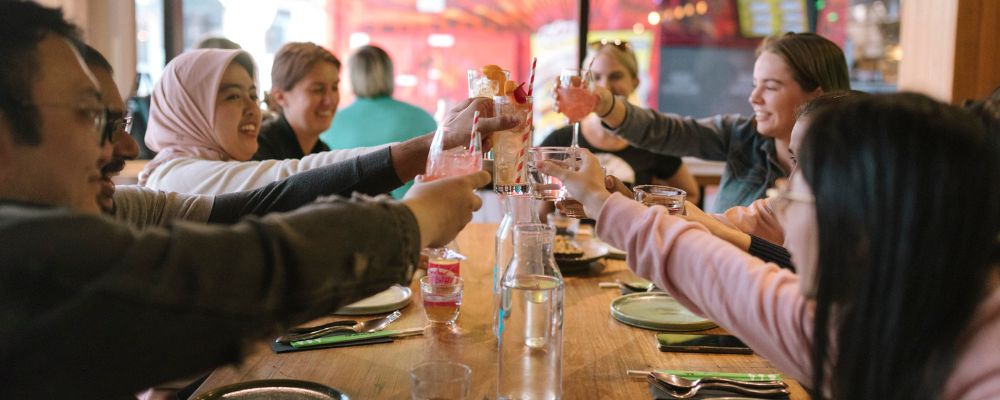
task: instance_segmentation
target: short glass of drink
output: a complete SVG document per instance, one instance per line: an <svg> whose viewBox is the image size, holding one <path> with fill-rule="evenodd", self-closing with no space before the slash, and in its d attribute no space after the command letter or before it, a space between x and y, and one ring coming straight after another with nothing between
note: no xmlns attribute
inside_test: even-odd
<svg viewBox="0 0 1000 400"><path fill-rule="evenodd" d="M442 360L426 362L418 365L410 370L411 382L411 395L413 400L435 400L440 399L463 400L468 398L471 385L471 369L464 364L456 362Z"/></svg>
<svg viewBox="0 0 1000 400"><path fill-rule="evenodd" d="M674 215L683 214L686 195L684 190L668 186L656 185L638 185L633 188L635 200L647 206L662 206L667 208L669 214Z"/></svg>
<svg viewBox="0 0 1000 400"><path fill-rule="evenodd" d="M541 172L536 166L545 161L552 161L566 168L577 170L579 164L577 160L579 149L570 147L532 147L527 150L528 177L532 195L538 200L553 201L563 200L569 197L563 185L562 181L555 177Z"/></svg>
<svg viewBox="0 0 1000 400"><path fill-rule="evenodd" d="M441 276L431 280L430 276L425 276L420 279L420 285L423 304L425 314L429 322L433 324L453 324L458 318L462 300L463 282L462 277L452 277L443 280Z"/></svg>

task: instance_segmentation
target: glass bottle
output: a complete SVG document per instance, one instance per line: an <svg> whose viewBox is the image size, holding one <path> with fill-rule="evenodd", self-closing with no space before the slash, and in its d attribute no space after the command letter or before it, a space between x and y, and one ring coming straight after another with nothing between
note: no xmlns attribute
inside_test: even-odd
<svg viewBox="0 0 1000 400"><path fill-rule="evenodd" d="M456 277L460 277L460 272L461 262L467 258L459 252L456 240L443 247L439 248L428 248L423 250L423 254L428 257L427 266L427 274L432 283L445 282L451 282Z"/></svg>
<svg viewBox="0 0 1000 400"><path fill-rule="evenodd" d="M507 266L513 257L514 249L514 241L513 234L515 226L519 224L541 224L538 216L534 198L529 194L510 194L504 195L505 213L495 235L495 250L493 272L493 333L498 336L498 317L501 289L501 281Z"/></svg>
<svg viewBox="0 0 1000 400"><path fill-rule="evenodd" d="M498 365L498 388L497 399L561 399L562 387L561 364L564 286L562 277L553 257L554 228L540 224L521 224L514 227L514 255L503 277L500 311Z"/></svg>

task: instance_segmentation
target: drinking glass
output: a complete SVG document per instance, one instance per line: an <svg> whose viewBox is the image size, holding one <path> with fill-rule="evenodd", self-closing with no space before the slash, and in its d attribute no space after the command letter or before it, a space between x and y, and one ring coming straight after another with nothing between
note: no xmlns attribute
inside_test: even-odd
<svg viewBox="0 0 1000 400"><path fill-rule="evenodd" d="M493 145L494 183L494 190L498 193L527 193L528 185L525 163L525 151L532 141L532 126L531 121L532 97L528 95L526 103L518 103L512 100L510 96L493 96L496 117L511 116L517 120L518 124L510 129L493 133L492 138Z"/></svg>
<svg viewBox="0 0 1000 400"><path fill-rule="evenodd" d="M559 103L559 111L568 118L568 122L574 126L574 130L571 147L578 147L578 140L580 127L579 122L584 117L593 111L598 98L594 95L594 84L590 73L581 74L581 71L576 69L563 69L560 74L558 92L561 101Z"/></svg>
<svg viewBox="0 0 1000 400"><path fill-rule="evenodd" d="M411 395L413 400L435 400L440 399L463 400L468 398L471 385L471 369L462 363L447 361L430 361L418 365L410 370L411 384Z"/></svg>
<svg viewBox="0 0 1000 400"><path fill-rule="evenodd" d="M483 69L467 69L468 80L469 98L480 97L493 97L501 94L501 89L500 85L504 85L507 79L509 81L510 72L506 70L487 70L485 74ZM497 71L502 73L502 78Z"/></svg>
<svg viewBox="0 0 1000 400"><path fill-rule="evenodd" d="M656 185L638 185L633 188L635 200L647 206L662 206L667 208L669 214L676 215L684 213L684 205L686 194L684 190L668 186Z"/></svg>
<svg viewBox="0 0 1000 400"><path fill-rule="evenodd" d="M552 212L547 215L547 221L548 225L554 227L557 235L574 237L579 229L580 223L579 219L563 215L558 212Z"/></svg>
<svg viewBox="0 0 1000 400"><path fill-rule="evenodd" d="M537 165L542 162L548 160L554 161L567 168L577 170L579 164L577 160L578 150L571 147L532 147L527 150L528 177L532 195L537 199L548 201L562 200L568 197L561 180L553 176L545 174L538 170Z"/></svg>
<svg viewBox="0 0 1000 400"><path fill-rule="evenodd" d="M432 280L430 276L424 276L420 280L421 293L425 314L429 322L433 324L454 324L458 317L462 300L463 282L462 278L458 277L453 277L450 279L443 279L439 276Z"/></svg>

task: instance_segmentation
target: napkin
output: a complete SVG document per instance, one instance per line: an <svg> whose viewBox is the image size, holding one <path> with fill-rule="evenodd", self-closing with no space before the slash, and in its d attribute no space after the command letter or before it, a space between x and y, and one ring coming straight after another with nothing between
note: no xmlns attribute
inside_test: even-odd
<svg viewBox="0 0 1000 400"><path fill-rule="evenodd" d="M377 337L375 338L363 339L352 341L336 343L317 345L297 348L290 345L276 342L272 342L272 350L276 353L282 353L302 351L331 348L342 347L356 346L381 343L390 343L394 341L391 337Z"/></svg>

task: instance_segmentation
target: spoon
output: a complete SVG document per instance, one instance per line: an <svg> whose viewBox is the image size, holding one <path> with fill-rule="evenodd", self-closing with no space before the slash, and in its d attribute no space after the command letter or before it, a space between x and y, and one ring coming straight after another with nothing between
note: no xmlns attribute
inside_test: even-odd
<svg viewBox="0 0 1000 400"><path fill-rule="evenodd" d="M789 393L786 389L780 388L760 389L756 389L723 383L704 383L696 385L688 389L684 389L671 386L661 381L651 374L647 376L647 381L656 388L678 399L685 399L695 397L701 389L714 390L722 390L745 395L770 398L787 396Z"/></svg>
<svg viewBox="0 0 1000 400"><path fill-rule="evenodd" d="M786 388L787 384L782 381L739 381L725 378L715 377L708 377L691 380L676 375L654 371L649 373L667 385L682 389L689 389L702 383L721 383L735 385L750 388L766 389L779 388Z"/></svg>
<svg viewBox="0 0 1000 400"><path fill-rule="evenodd" d="M324 336L334 332L342 331L346 331L358 333L366 333L380 331L386 327L401 316L401 311L396 311L383 317L371 319L356 324L352 326L347 326L337 325L324 327L313 332L298 334L288 334L277 337L276 342L283 343L289 343L293 341L297 341L313 339Z"/></svg>

